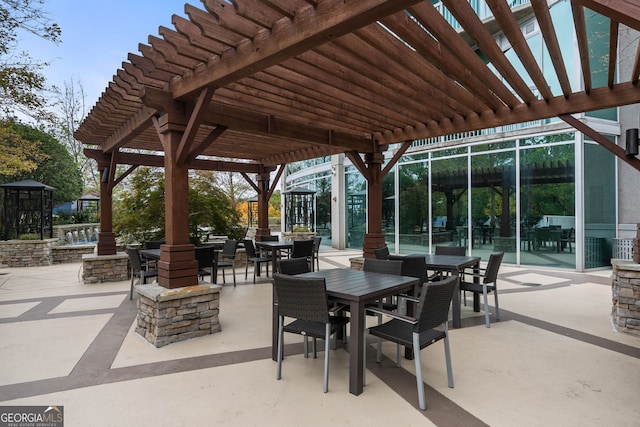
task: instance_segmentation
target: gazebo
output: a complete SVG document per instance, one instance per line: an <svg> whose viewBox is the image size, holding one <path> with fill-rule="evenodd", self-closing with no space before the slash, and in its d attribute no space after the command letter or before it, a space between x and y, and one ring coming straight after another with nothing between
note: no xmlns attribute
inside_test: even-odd
<svg viewBox="0 0 640 427"><path fill-rule="evenodd" d="M315 231L315 216L314 212L315 198L315 191L305 188L296 187L290 190L283 192L285 209L285 231L290 232L296 231L296 228L302 228L306 231Z"/></svg>
<svg viewBox="0 0 640 427"><path fill-rule="evenodd" d="M575 58L564 58L559 46L557 25L567 26L553 21L546 1L534 0L510 7L504 0L488 0L490 19L478 16L467 1L443 0L440 8L426 0L379 0L341 1L328 0L202 1L203 9L187 4L183 7L186 17L172 16L173 28L159 27L159 35L138 46L140 53L130 53L74 136L88 147L84 152L96 161L102 177L100 198L101 227L97 255L116 254L111 208L113 187L138 166L165 167L166 244L161 253L159 280L162 287L173 288L198 284L194 246L189 244L188 191L189 169L241 172L258 194L259 215L256 238L270 234L267 211L269 199L287 163L343 153L367 182L367 225L362 248L364 257L374 257L374 250L385 245L382 216L382 180L415 140L557 117L576 128L633 167L640 170L640 160L571 114L640 103L640 47L631 70L616 70L619 27L626 26L640 31L640 8L637 3L602 0L571 0L574 29L578 41ZM610 21L610 54L605 59L606 85L595 86L593 74L602 72L591 65L586 15L597 12ZM542 71L517 22L524 12L536 14L554 79ZM565 62L569 60L580 61L584 79L579 88L570 86ZM521 61L517 70L492 35L501 32ZM386 164L383 153L392 146L394 154ZM118 164L129 166L122 175L116 173ZM455 17L456 28L444 15Z"/></svg>
<svg viewBox="0 0 640 427"><path fill-rule="evenodd" d="M79 198L77 204L77 210L80 211L87 209L92 209L90 210L98 211L100 198L97 196L91 194L87 194Z"/></svg>
<svg viewBox="0 0 640 427"><path fill-rule="evenodd" d="M4 210L3 214L4 220L4 240L17 239L24 235L38 235L40 240L47 238L52 238L53 234L53 193L56 188L31 180L24 180L0 185L4 193Z"/></svg>

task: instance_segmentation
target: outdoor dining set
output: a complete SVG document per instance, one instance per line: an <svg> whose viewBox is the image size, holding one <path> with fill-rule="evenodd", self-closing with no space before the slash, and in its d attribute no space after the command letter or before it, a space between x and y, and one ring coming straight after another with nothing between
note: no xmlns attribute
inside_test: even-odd
<svg viewBox="0 0 640 427"><path fill-rule="evenodd" d="M329 358L331 343L341 339L349 353L349 392L355 395L361 394L365 385L367 336L375 337L377 344L377 362L381 360L383 339L396 344L396 366L401 367L401 347L405 347L404 358L414 359L419 403L421 410L426 410L420 354L420 350L439 341L444 341L448 386L454 388L448 329L451 310L451 327L462 327L461 305L466 303L466 292L473 293L473 311L480 311L481 296L486 328L490 327L488 293L494 293L495 320L500 320L496 281L504 253L492 253L485 266L481 268L481 257L467 256L465 246L437 246L433 254L393 255L386 247L375 250L375 258L365 258L361 269L320 269L318 258L320 239L284 241L274 238L257 241L228 239L221 243L196 247L199 277L211 277L211 283L216 283L219 269L225 282L224 268L231 268L235 287L235 262L239 247L246 253L245 280L248 276L248 264L254 264L253 284L263 264L274 285L272 315L272 359L277 362L277 379L282 378L282 364L285 353L284 332L304 335L304 356L308 356L308 338L312 338L314 358L318 339L324 340L324 392L328 392ZM153 264L160 258L160 243L144 245L142 249L127 247L132 269L131 298L135 277L143 284L158 273ZM378 319L367 323L367 315Z"/></svg>

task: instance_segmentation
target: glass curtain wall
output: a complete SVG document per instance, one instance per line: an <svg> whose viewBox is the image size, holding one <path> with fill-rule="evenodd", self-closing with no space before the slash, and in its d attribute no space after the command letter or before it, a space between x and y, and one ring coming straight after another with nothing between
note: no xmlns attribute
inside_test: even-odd
<svg viewBox="0 0 640 427"><path fill-rule="evenodd" d="M471 237L469 230L469 222L468 161L467 148L458 148L434 152L431 164L431 188L433 228L435 233L432 241L434 245L470 246L469 241Z"/></svg>
<svg viewBox="0 0 640 427"><path fill-rule="evenodd" d="M584 268L609 267L612 254L612 240L616 235L616 212L615 175L615 157L599 145L594 143L584 142L584 174L583 178L584 192ZM589 171L597 171L597 173L589 173Z"/></svg>
<svg viewBox="0 0 640 427"><path fill-rule="evenodd" d="M393 169L384 177L382 184L382 221L383 231L385 238L385 242L391 253L395 252L395 202L395 169Z"/></svg>
<svg viewBox="0 0 640 427"><path fill-rule="evenodd" d="M398 230L399 234L399 252L404 254L413 253L424 253L428 243L429 230L428 226L429 216L428 211L429 203L428 185L429 181L427 161L418 161L414 163L403 163L398 167L399 190L398 196L399 212Z"/></svg>
<svg viewBox="0 0 640 427"><path fill-rule="evenodd" d="M297 187L306 188L316 191L315 196L315 207L314 212L315 216L316 234L322 238L321 244L331 246L331 172L326 170L295 179L289 179L287 182L287 190ZM289 165L288 173L294 173L291 171L298 171L302 169L327 162L330 157L322 157L311 161L294 163Z"/></svg>
<svg viewBox="0 0 640 427"><path fill-rule="evenodd" d="M391 248L395 237L389 227L394 210L399 213L396 222L400 254L432 252L435 245L466 246L468 254L479 256L486 261L492 252L505 252L505 262L568 268L575 268L575 133L560 134L529 137L518 141L503 141L405 156L397 166L397 197L393 197L391 175L385 183L383 213L387 245ZM607 232L615 228L608 211L606 215L593 212L592 217L604 216ZM613 171L607 181L598 183L613 192ZM603 156L588 153L594 163ZM601 223L594 219L595 228L603 229ZM355 210L358 203L350 202L350 210ZM358 194L359 188L352 185L354 195ZM592 192L595 198L598 190L594 184ZM596 144L588 150L600 149ZM616 206L612 201L608 206Z"/></svg>
<svg viewBox="0 0 640 427"><path fill-rule="evenodd" d="M363 248L364 242L364 235L366 232L366 189L367 191L366 181L363 176L359 173L355 167L351 166L345 169L345 184L346 188L345 195L347 201L346 206L346 247L356 249Z"/></svg>
<svg viewBox="0 0 640 427"><path fill-rule="evenodd" d="M521 264L568 268L575 268L576 262L574 246L572 241L575 237L575 154L574 133L533 137L521 141L522 148L520 154L520 212ZM569 143L556 144L565 140Z"/></svg>
<svg viewBox="0 0 640 427"><path fill-rule="evenodd" d="M517 193L516 176L516 161L515 142L508 141L499 143L487 144L472 147L471 168L471 223L472 227L471 242L471 248L474 255L487 259L490 252L504 252L504 262L516 263L516 255L517 239L515 226L516 222L516 197Z"/></svg>

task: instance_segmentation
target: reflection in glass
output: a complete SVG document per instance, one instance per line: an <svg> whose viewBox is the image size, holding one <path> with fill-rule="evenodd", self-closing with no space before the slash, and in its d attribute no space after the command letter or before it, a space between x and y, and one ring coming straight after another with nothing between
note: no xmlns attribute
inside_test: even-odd
<svg viewBox="0 0 640 427"><path fill-rule="evenodd" d="M521 222L520 226L521 246L521 264L540 265L567 268L575 268L575 254L568 242L575 234L575 153L574 144L537 146L530 149L522 150L520 158L521 202Z"/></svg>

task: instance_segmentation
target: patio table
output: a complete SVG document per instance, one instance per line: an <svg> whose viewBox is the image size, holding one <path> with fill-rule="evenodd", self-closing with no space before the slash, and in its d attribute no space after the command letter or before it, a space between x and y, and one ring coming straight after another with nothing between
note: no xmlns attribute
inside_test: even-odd
<svg viewBox="0 0 640 427"><path fill-rule="evenodd" d="M272 263L272 271L277 273L278 250L291 250L293 246L293 241L256 241L255 245L257 249L263 249L271 251Z"/></svg>
<svg viewBox="0 0 640 427"><path fill-rule="evenodd" d="M365 307L366 303L408 291L416 291L420 281L416 278L412 277L375 273L343 268L341 269L331 269L301 274L300 277L320 277L325 279L328 298L340 304L349 305L350 315L349 378L349 392L355 395L361 394L363 390L363 363L365 331ZM274 293L272 343L272 359L277 361L277 338L278 316Z"/></svg>
<svg viewBox="0 0 640 427"><path fill-rule="evenodd" d="M480 257L449 255L443 255L427 254L425 258L427 269L431 270L446 271L457 276L467 268L473 268L475 273L479 273ZM454 293L452 304L452 326L455 328L461 328L461 304L459 286ZM480 311L478 295L474 294L474 301L473 305L474 311ZM478 281L478 277L474 277L474 281Z"/></svg>
<svg viewBox="0 0 640 427"><path fill-rule="evenodd" d="M160 255L161 251L160 249L143 249L139 250L139 252L142 257L146 259L152 260L156 260L156 261L160 259Z"/></svg>

